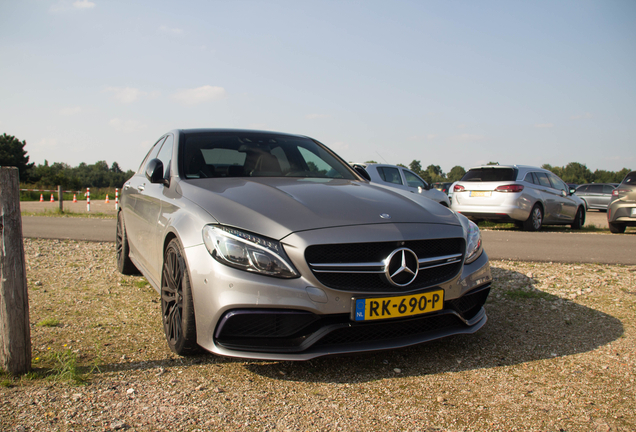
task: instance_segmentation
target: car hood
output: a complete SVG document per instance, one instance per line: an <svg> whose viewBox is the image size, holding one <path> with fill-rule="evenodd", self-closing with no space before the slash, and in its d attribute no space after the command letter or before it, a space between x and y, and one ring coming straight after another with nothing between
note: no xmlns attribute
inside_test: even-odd
<svg viewBox="0 0 636 432"><path fill-rule="evenodd" d="M451 211L437 203L416 194L397 192L374 186L364 182L335 179L297 178L212 178L182 181L180 187L184 197L204 209L219 223L232 226L280 240L293 232L352 225L400 223L435 223L460 225L457 216ZM391 218L381 217L388 214Z"/></svg>

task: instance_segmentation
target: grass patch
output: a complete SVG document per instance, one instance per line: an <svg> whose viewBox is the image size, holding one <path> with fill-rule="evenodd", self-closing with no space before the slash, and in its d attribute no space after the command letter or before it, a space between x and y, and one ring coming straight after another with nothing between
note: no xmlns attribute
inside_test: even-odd
<svg viewBox="0 0 636 432"><path fill-rule="evenodd" d="M34 212L22 211L21 214L23 216L35 216L58 217L66 217L89 218L100 218L115 219L117 215L98 212L96 213L78 213L67 210L61 211L58 209L55 210L46 210L39 212Z"/></svg>
<svg viewBox="0 0 636 432"><path fill-rule="evenodd" d="M80 370L77 364L77 354L67 349L68 350L58 351L47 353L45 361L53 363L50 374L46 377L56 381L66 381L77 384L82 384L86 382L86 376L80 372Z"/></svg>
<svg viewBox="0 0 636 432"><path fill-rule="evenodd" d="M135 281L133 285L136 287L141 289L146 287L146 286L150 284L145 280L147 279L143 279L141 280Z"/></svg>
<svg viewBox="0 0 636 432"><path fill-rule="evenodd" d="M36 326L41 327L55 327L59 325L60 321L56 318L46 318L36 324Z"/></svg>

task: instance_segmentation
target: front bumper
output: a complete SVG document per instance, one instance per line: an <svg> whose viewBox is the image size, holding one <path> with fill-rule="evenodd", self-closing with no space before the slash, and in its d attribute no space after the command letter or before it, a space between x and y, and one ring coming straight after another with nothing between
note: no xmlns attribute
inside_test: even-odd
<svg viewBox="0 0 636 432"><path fill-rule="evenodd" d="M269 360L305 360L326 355L362 352L403 347L457 334L475 333L487 322L484 306L492 280L488 259L485 251L475 262L464 266L458 276L435 287L422 290L441 289L445 291L444 309L438 312L414 317L374 322L351 322L352 297L361 294L330 289L319 284L310 277L291 279L278 279L249 273L222 265L212 258L202 244L185 250L189 268L194 300L198 345L213 353L233 357ZM373 293L384 296L396 294Z"/></svg>
<svg viewBox="0 0 636 432"><path fill-rule="evenodd" d="M522 208L515 206L483 206L463 205L453 204L452 209L472 220L486 220L502 222L523 221L527 220L530 214L531 207L529 208Z"/></svg>

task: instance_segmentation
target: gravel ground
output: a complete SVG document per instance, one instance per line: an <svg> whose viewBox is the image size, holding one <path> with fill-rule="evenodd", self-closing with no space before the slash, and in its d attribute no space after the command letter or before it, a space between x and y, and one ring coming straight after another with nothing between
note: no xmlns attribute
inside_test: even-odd
<svg viewBox="0 0 636 432"><path fill-rule="evenodd" d="M22 377L0 376L0 431L170 430L187 431L230 430L279 430L558 431L636 431L636 330L636 267L492 261L495 283L486 307L490 322L475 335L456 336L411 348L354 356L323 358L301 363L245 361L204 354L187 359L174 356L167 348L160 323L159 296L141 277L123 277L115 271L113 244L25 239L33 353L33 373ZM55 357L62 357L67 370L56 370ZM85 382L73 374L73 358Z"/></svg>

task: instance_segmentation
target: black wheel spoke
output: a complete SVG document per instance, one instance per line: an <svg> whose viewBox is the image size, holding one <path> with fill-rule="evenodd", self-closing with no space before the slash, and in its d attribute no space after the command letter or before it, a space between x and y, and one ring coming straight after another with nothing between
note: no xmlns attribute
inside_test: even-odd
<svg viewBox="0 0 636 432"><path fill-rule="evenodd" d="M186 265L178 241L174 238L165 250L161 282L161 306L164 331L171 350L180 355L189 355L196 352L196 329L194 323L193 308Z"/></svg>

